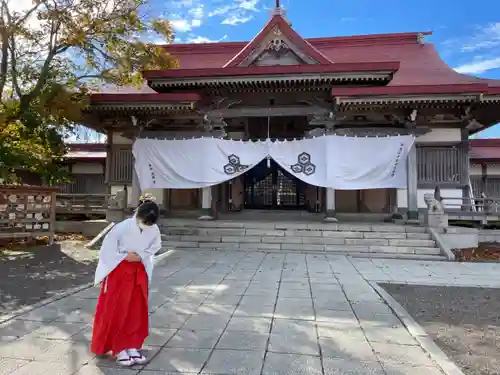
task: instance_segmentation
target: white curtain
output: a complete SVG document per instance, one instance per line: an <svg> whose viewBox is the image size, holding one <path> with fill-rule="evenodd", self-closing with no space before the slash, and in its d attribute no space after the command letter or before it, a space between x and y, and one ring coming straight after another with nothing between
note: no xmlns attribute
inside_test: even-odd
<svg viewBox="0 0 500 375"><path fill-rule="evenodd" d="M414 141L414 136L400 136L380 138L365 138L334 136L323 136L315 138L292 141L279 141L247 142L207 138L173 140L137 139L133 146L133 153L136 161L135 166L142 190L152 188L201 188L218 184L227 181L248 171L266 157L274 159L284 170L307 183L316 186L347 190L379 188L406 188L406 161L408 152Z"/></svg>
<svg viewBox="0 0 500 375"><path fill-rule="evenodd" d="M326 151L326 158L328 162L328 182L336 189L342 190L388 188L407 188L407 161L408 153L415 140L414 136L398 136L374 138L366 137L347 137L337 136L334 142L328 145Z"/></svg>
<svg viewBox="0 0 500 375"><path fill-rule="evenodd" d="M259 142L248 142L225 140L214 138L198 138L196 139L173 140L138 139L134 142L133 153L141 190L153 188L168 188L177 189L200 188L215 185L239 176L259 163L266 155L266 144Z"/></svg>

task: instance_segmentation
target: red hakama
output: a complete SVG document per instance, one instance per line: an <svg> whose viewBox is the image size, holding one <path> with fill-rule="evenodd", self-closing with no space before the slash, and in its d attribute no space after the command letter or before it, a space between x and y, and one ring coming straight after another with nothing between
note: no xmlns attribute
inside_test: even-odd
<svg viewBox="0 0 500 375"><path fill-rule="evenodd" d="M91 351L97 355L104 355L111 351L115 355L126 349L141 349L148 334L148 277L143 264L139 262L122 261L102 282L100 294L98 299L94 321L91 346Z"/></svg>

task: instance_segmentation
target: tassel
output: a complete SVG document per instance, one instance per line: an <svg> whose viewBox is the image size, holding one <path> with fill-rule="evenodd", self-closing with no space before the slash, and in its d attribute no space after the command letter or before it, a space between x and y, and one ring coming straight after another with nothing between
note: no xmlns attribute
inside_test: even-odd
<svg viewBox="0 0 500 375"><path fill-rule="evenodd" d="M267 159L267 167L268 169L271 168L270 158L268 154Z"/></svg>

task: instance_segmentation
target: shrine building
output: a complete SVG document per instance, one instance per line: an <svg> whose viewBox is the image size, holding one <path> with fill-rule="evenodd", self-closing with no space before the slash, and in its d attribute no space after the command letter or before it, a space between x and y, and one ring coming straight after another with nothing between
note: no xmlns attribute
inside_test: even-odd
<svg viewBox="0 0 500 375"><path fill-rule="evenodd" d="M500 80L490 80L457 73L440 58L433 44L425 41L430 32L417 32L304 39L293 29L282 8L276 7L264 28L250 41L165 45L165 49L179 61L179 69L144 71L145 83L139 90L134 87L106 89L92 95L84 124L108 136L105 180L113 193L128 185L129 205L135 206L141 193L138 178L133 167L132 144L136 138L176 139L205 136L228 139L256 140L275 139L302 139L328 134L358 137L381 137L413 134L417 138L407 157L407 188L342 190L309 185L286 172L274 161L265 161L232 180L214 186L198 189L150 189L168 215L192 213L194 215L237 212L247 210L293 210L325 213L329 217L341 213L405 214L410 219L418 219L418 211L425 207L423 196L439 186L444 197L468 197L470 193L469 136L500 122Z"/></svg>

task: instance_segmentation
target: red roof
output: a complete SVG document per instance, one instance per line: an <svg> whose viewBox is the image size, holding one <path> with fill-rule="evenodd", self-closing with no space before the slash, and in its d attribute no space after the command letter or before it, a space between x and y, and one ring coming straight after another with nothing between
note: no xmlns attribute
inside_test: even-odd
<svg viewBox="0 0 500 375"><path fill-rule="evenodd" d="M469 141L470 146L470 150L469 155L470 159L477 162L500 162L500 139L473 139Z"/></svg>
<svg viewBox="0 0 500 375"><path fill-rule="evenodd" d="M432 43L422 43L422 38L431 32L384 34L304 39L307 44L314 48L330 61L336 64L351 64L377 62L394 62L400 64L400 68L395 74L388 86L429 86L482 83L487 84L491 87L500 87L500 81L479 78L457 73L441 59ZM232 62L240 54L250 45L254 45L258 37L250 42L230 42L198 44L176 44L163 46L180 61L180 70L195 69L209 71L209 69L222 68Z"/></svg>
<svg viewBox="0 0 500 375"><path fill-rule="evenodd" d="M146 79L231 76L259 74L288 74L300 72L321 73L321 69L350 72L372 70L386 70L379 67L392 67L393 77L387 86L376 88L335 88L332 94L348 96L355 95L425 94L458 93L462 90L466 92L500 94L500 80L484 79L457 73L440 58L433 44L423 42L423 37L432 33L426 32L401 33L303 39L294 31L280 14L273 16L263 29L250 42L237 42L194 44L181 44L165 45L164 48L180 61L179 69L160 71L145 71L144 75ZM286 38L305 54L316 60L320 64L256 67L238 67L259 45L277 24ZM160 96L165 94L153 94L151 89L145 86L127 92L123 90L102 90L100 94L93 94L92 99L98 101L107 100L103 93L123 94L123 100L146 101L168 100ZM173 101L187 100L176 94L167 99ZM140 95L129 95L133 93Z"/></svg>
<svg viewBox="0 0 500 375"><path fill-rule="evenodd" d="M279 27L280 32L284 34L288 39L304 52L321 64L329 64L333 62L326 57L319 51L295 32L284 18L280 15L274 15L261 31L237 54L229 61L223 67L237 67L255 50L259 47L269 33L271 33L274 27Z"/></svg>
<svg viewBox="0 0 500 375"><path fill-rule="evenodd" d="M151 92L144 90L144 92L124 92L118 91L110 92L94 93L90 95L91 100L101 102L126 102L130 101L131 94L135 97L137 101L144 102L156 102L160 101L168 103L169 102L194 102L199 101L202 99L201 95L194 93L161 93Z"/></svg>
<svg viewBox="0 0 500 375"><path fill-rule="evenodd" d="M82 159L80 160L89 159L102 159L106 158L106 144L102 143L66 143L67 148L67 152L65 156L66 159Z"/></svg>
<svg viewBox="0 0 500 375"><path fill-rule="evenodd" d="M488 85L480 83L472 83L468 84L457 84L435 85L415 85L397 86L363 87L336 87L332 88L332 96L366 96L389 95L408 95L431 94L455 94L459 93L470 94L479 94L488 91Z"/></svg>
<svg viewBox="0 0 500 375"><path fill-rule="evenodd" d="M338 63L322 64L300 65L274 66L240 67L211 68L203 69L178 69L151 71L143 71L145 79L178 78L216 77L264 75L283 74L320 73L360 72L381 71L387 71L394 72L398 70L399 66L399 62L360 62L358 63Z"/></svg>

